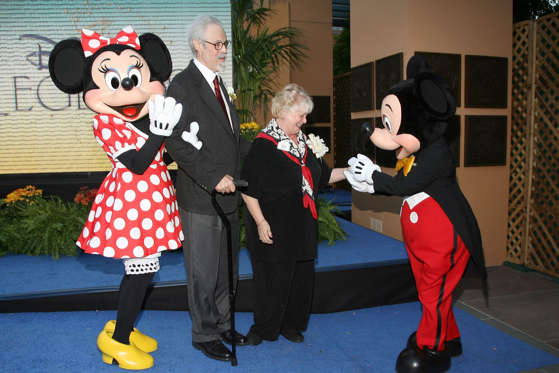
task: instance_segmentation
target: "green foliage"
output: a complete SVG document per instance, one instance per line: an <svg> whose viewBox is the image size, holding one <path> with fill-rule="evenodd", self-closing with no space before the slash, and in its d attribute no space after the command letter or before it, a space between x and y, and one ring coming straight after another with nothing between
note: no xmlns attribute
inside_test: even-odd
<svg viewBox="0 0 559 373"><path fill-rule="evenodd" d="M283 62L289 62L296 65L304 58L304 52L307 48L295 40L301 35L297 29L290 27L283 27L271 32L265 24L268 17L272 14L273 10L263 6L263 0L260 0L258 6L253 6L253 0L231 0L232 24L232 33L234 88L237 98L235 103L242 122L249 122L254 120L255 108L261 107L266 117L266 104L278 88L274 82L273 76L279 69Z"/></svg>
<svg viewBox="0 0 559 373"><path fill-rule="evenodd" d="M0 232L0 256L9 254L50 255L56 259L61 255L76 256L79 252L75 242L79 236L84 225L89 211L89 206L64 201L58 197L52 196L50 197L34 197L29 202L19 201L12 203L0 202L0 224L2 228Z"/></svg>
<svg viewBox="0 0 559 373"><path fill-rule="evenodd" d="M515 23L531 19L536 19L545 15L557 12L559 11L559 1L555 0L513 0L513 22Z"/></svg>
<svg viewBox="0 0 559 373"><path fill-rule="evenodd" d="M333 49L333 74L334 76L349 72L351 68L350 63L351 50L350 45L350 28L344 28L340 34L335 37L335 43Z"/></svg>
<svg viewBox="0 0 559 373"><path fill-rule="evenodd" d="M318 237L319 241L327 240L329 245L333 245L335 241L342 239L346 240L346 235L335 218L333 214L337 209L332 203L321 198L317 198L318 216Z"/></svg>

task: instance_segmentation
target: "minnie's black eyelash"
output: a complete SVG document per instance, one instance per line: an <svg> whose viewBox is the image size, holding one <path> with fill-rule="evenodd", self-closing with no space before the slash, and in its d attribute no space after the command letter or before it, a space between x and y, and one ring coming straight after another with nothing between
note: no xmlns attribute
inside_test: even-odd
<svg viewBox="0 0 559 373"><path fill-rule="evenodd" d="M135 65L135 67L138 67L136 68L141 69L143 67L143 63L142 63L138 60Z"/></svg>
<svg viewBox="0 0 559 373"><path fill-rule="evenodd" d="M110 70L105 66L107 65L104 65L102 66L97 70L104 74Z"/></svg>

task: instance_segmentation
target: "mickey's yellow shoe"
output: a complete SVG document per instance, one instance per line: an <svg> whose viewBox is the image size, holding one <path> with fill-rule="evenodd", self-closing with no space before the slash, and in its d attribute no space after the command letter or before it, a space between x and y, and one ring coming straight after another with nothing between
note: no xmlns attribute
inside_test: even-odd
<svg viewBox="0 0 559 373"><path fill-rule="evenodd" d="M99 335L97 341L97 345L102 354L102 361L108 364L112 364L115 359L119 366L118 367L129 370L139 370L151 368L154 362L152 356L136 347L134 344L127 345L116 341L110 337L111 333L103 329Z"/></svg>
<svg viewBox="0 0 559 373"><path fill-rule="evenodd" d="M130 335L129 339L131 343L144 352L149 353L156 351L158 347L158 342L153 338L142 333L138 329L134 328ZM115 320L111 320L106 323L104 330L110 333L110 337L114 333L116 322Z"/></svg>

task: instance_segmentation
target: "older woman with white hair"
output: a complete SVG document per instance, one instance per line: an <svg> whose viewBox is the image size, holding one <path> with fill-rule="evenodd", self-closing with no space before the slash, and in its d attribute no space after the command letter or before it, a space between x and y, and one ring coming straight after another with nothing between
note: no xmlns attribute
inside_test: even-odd
<svg viewBox="0 0 559 373"><path fill-rule="evenodd" d="M242 178L248 181L248 187L242 196L250 214L246 220L247 240L253 267L256 297L254 312L254 323L247 337L247 344L257 345L263 340L275 341L280 334L292 342L304 342L302 331L306 330L310 313L314 279L314 260L316 256L318 231L316 198L319 189L335 182L345 179L342 168L330 169L320 158L324 149L316 149L300 129L306 122L306 117L313 109L312 100L302 87L296 84L289 84L273 97L271 110L273 118L255 139L243 165Z"/></svg>

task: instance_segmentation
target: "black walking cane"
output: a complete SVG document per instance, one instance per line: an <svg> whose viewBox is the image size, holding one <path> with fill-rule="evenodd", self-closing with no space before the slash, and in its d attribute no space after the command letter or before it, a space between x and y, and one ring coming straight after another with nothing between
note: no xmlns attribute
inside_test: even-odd
<svg viewBox="0 0 559 373"><path fill-rule="evenodd" d="M226 229L227 237L227 248L229 280L229 293L230 315L230 326L232 354L231 365L233 366L237 366L236 348L235 331L235 296L233 286L233 255L232 250L231 227L230 222L216 199L217 193L215 188L211 193L212 204ZM233 182L237 188L245 187L249 184L243 180L237 180Z"/></svg>

